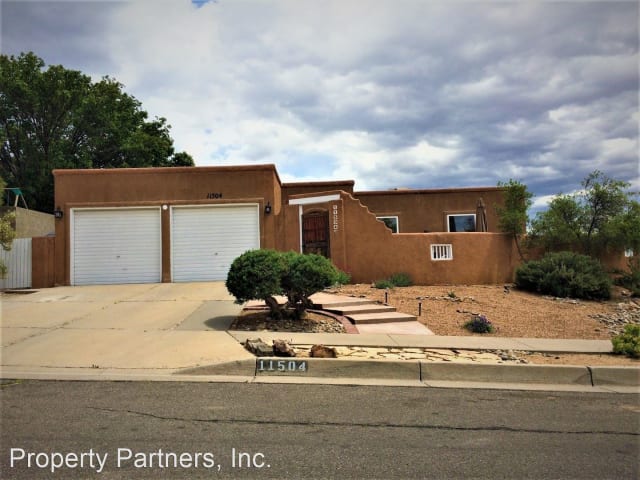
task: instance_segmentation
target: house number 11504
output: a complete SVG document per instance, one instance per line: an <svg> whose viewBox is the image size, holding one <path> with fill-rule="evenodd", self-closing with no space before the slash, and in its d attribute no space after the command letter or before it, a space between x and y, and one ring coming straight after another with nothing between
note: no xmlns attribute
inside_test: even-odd
<svg viewBox="0 0 640 480"><path fill-rule="evenodd" d="M337 205L333 205L333 213L332 220L333 228L334 232L339 230L339 226L338 207Z"/></svg>
<svg viewBox="0 0 640 480"><path fill-rule="evenodd" d="M259 359L257 362L257 369L261 372L301 372L306 373L308 369L307 361L301 360L267 360Z"/></svg>

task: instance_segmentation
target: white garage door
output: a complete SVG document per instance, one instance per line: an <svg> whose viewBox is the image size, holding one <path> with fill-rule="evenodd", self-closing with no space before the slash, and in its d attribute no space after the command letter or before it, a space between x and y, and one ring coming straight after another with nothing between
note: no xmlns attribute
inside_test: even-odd
<svg viewBox="0 0 640 480"><path fill-rule="evenodd" d="M200 207L193 206L172 208L171 248L172 252L172 282L194 281L226 280L229 269L234 259L245 251L260 248L258 205L245 205L213 206Z"/></svg>
<svg viewBox="0 0 640 480"><path fill-rule="evenodd" d="M161 221L159 208L116 208L112 209L72 209L71 260L71 284L76 285L128 283L152 283L161 281Z"/></svg>

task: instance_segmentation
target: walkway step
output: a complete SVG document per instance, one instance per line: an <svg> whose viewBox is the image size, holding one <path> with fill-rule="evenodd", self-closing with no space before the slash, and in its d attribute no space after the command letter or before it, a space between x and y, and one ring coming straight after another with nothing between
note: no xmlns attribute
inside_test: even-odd
<svg viewBox="0 0 640 480"><path fill-rule="evenodd" d="M338 306L333 306L325 307L325 311L326 310L346 316L357 314L366 314L379 313L394 312L396 311L395 307L371 303L366 305Z"/></svg>
<svg viewBox="0 0 640 480"><path fill-rule="evenodd" d="M388 312L384 313L358 314L345 315L356 324L364 324L398 322L416 321L417 317L416 316L395 312Z"/></svg>
<svg viewBox="0 0 640 480"><path fill-rule="evenodd" d="M311 298L316 308L326 310L338 308L342 307L357 306L376 304L377 303L369 299L364 298L336 297L334 299L326 298L316 298L312 296Z"/></svg>

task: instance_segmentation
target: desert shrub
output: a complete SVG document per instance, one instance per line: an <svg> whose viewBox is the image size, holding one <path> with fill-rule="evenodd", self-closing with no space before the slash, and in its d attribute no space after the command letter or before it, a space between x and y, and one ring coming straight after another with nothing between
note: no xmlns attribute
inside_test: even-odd
<svg viewBox="0 0 640 480"><path fill-rule="evenodd" d="M628 262L629 271L623 272L615 281L616 284L630 290L633 296L640 297L640 257L636 256L630 258Z"/></svg>
<svg viewBox="0 0 640 480"><path fill-rule="evenodd" d="M315 293L320 291L336 283L339 275L338 271L329 259L320 255L312 254L300 254L292 252L288 252L282 255L287 265L285 272L281 279L281 284L285 294L288 299L288 307L295 309L296 315L298 317L302 316L307 308L311 307L312 303L309 297Z"/></svg>
<svg viewBox="0 0 640 480"><path fill-rule="evenodd" d="M389 289L394 287L393 283L390 280L386 279L382 279L374 282L374 287L378 289Z"/></svg>
<svg viewBox="0 0 640 480"><path fill-rule="evenodd" d="M271 311L271 315L275 318L280 318L291 311L299 318L311 304L309 297L315 293L335 283L339 276L338 271L328 258L317 255L306 255L293 252L279 252L272 250L261 249L248 251L236 258L232 264L227 277L226 286L230 293L236 297L236 303L242 303L251 300L264 300ZM273 296L285 294L288 300L284 307L280 306Z"/></svg>
<svg viewBox="0 0 640 480"><path fill-rule="evenodd" d="M624 354L633 358L640 358L640 324L626 324L623 332L612 339L613 348L613 352L619 354Z"/></svg>
<svg viewBox="0 0 640 480"><path fill-rule="evenodd" d="M468 330L474 333L491 333L495 330L493 326L486 316L482 315L474 315L472 319L465 323L464 327Z"/></svg>
<svg viewBox="0 0 640 480"><path fill-rule="evenodd" d="M338 270L337 278L335 283L339 285L346 285L350 283L351 283L351 276L347 273L340 270Z"/></svg>
<svg viewBox="0 0 640 480"><path fill-rule="evenodd" d="M233 261L228 274L226 282L227 289L236 299L236 303L243 303L249 300L265 300L275 318L279 318L281 314L277 301L272 297L283 293L281 278L287 270L287 264L282 254L274 250L260 249L245 252Z"/></svg>
<svg viewBox="0 0 640 480"><path fill-rule="evenodd" d="M396 287L405 287L413 285L413 281L409 275L405 273L398 273L393 275L387 279L383 279L375 281L374 284L375 288L382 289L388 289Z"/></svg>
<svg viewBox="0 0 640 480"><path fill-rule="evenodd" d="M558 252L548 254L540 260L526 262L517 269L515 283L518 288L529 291L561 297L568 297L586 299L610 299L611 280L598 261L590 257L572 252Z"/></svg>
<svg viewBox="0 0 640 480"><path fill-rule="evenodd" d="M405 273L399 273L391 276L389 280L394 286L399 287L405 287L412 286L413 282L409 274Z"/></svg>

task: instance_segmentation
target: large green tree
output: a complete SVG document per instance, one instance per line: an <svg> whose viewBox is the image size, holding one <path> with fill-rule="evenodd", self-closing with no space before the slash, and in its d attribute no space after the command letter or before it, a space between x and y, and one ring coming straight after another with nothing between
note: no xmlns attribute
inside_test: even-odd
<svg viewBox="0 0 640 480"><path fill-rule="evenodd" d="M59 168L104 168L194 165L193 160L186 152L175 153L166 118L156 118L149 120L139 101L123 91L123 85L107 76L97 83L78 71L70 70L58 65L46 68L43 60L30 52L17 57L0 55L0 173L11 187L20 187L28 200L30 208L46 211L53 211L53 183L52 170Z"/></svg>
<svg viewBox="0 0 640 480"><path fill-rule="evenodd" d="M640 204L637 199L637 193L629 191L629 183L610 178L602 172L596 170L588 175L581 184L582 189L573 194L559 194L551 201L547 210L538 214L532 222L530 238L534 245L538 245L550 250L572 249L578 247L587 255L597 256L611 249L633 249L636 253L640 251Z"/></svg>

